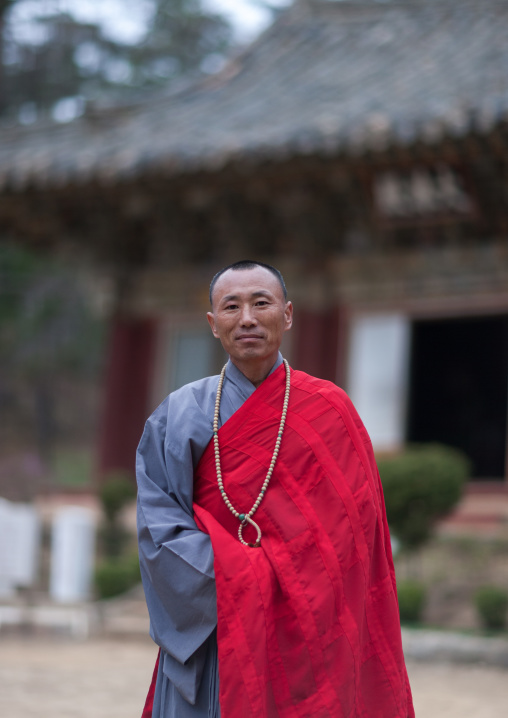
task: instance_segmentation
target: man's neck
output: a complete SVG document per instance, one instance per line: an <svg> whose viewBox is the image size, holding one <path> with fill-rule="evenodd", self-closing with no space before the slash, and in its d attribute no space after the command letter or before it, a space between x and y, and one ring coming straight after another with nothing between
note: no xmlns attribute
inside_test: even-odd
<svg viewBox="0 0 508 718"><path fill-rule="evenodd" d="M278 354L275 358L271 357L261 362L257 361L256 363L244 362L239 362L231 359L232 362L241 373L257 388L267 377L270 373L274 365L277 362Z"/></svg>

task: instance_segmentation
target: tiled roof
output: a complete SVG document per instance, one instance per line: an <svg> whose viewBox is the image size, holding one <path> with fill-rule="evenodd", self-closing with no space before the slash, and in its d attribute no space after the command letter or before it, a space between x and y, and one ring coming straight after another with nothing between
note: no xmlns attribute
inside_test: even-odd
<svg viewBox="0 0 508 718"><path fill-rule="evenodd" d="M243 54L230 62L221 73L172 93L166 93L138 105L87 115L67 125L50 124L0 130L0 182L20 187L31 181L38 183L85 180L93 176L114 179L143 172L147 168L174 173L202 168L217 169L234 158L278 158L301 153L346 151L360 153L392 143L408 143L418 138L432 143L446 133L462 135L472 127L482 132L508 117L508 0L407 0L403 2L334 2L330 0L301 0L287 11Z"/></svg>

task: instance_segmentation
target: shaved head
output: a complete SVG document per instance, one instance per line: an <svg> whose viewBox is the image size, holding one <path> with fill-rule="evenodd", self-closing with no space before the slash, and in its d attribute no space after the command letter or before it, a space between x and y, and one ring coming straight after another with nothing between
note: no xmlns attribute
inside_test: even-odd
<svg viewBox="0 0 508 718"><path fill-rule="evenodd" d="M271 265L262 262L251 260L241 260L227 266L216 273L211 282L209 293L210 304L213 306L213 292L218 279L226 272L230 270L235 271L239 271L253 269L257 267L261 267L272 273L277 279L281 287L284 299L287 300L287 292L283 277L280 271Z"/></svg>

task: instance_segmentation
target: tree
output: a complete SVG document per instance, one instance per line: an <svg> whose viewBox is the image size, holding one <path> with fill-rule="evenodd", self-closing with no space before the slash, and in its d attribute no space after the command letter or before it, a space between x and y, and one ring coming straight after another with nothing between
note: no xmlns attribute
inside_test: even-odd
<svg viewBox="0 0 508 718"><path fill-rule="evenodd" d="M57 399L56 379L63 374L83 377L96 375L102 359L103 322L92 311L87 290L76 274L53 259L42 258L14 245L0 244L0 426L6 427L15 423L15 410L9 403L9 396L21 385L27 388L26 393L31 396L31 421L39 453L46 461L50 460L58 429L55 425L54 410ZM31 433L25 423L25 434Z"/></svg>
<svg viewBox="0 0 508 718"><path fill-rule="evenodd" d="M13 5L16 0L0 0L0 115L4 112L8 104L4 79L4 67L5 47L6 25L6 19L11 6Z"/></svg>
<svg viewBox="0 0 508 718"><path fill-rule="evenodd" d="M135 85L140 86L168 81L176 77L194 72L200 69L204 60L211 57L220 56L228 49L231 41L231 28L223 17L202 11L201 0L157 0L154 4L154 12L150 21L145 38L130 54L133 73L133 81Z"/></svg>
<svg viewBox="0 0 508 718"><path fill-rule="evenodd" d="M203 9L201 0L145 0L149 11L141 39L134 44L111 37L98 22L82 22L68 12L59 11L54 3L40 3L37 10L27 14L25 33L20 30L21 20L15 11L29 0L0 0L0 54L1 60L0 81L1 97L0 114L28 123L43 114L52 113L55 119L68 120L82 113L89 102L103 103L131 98L133 94L166 85L181 75L200 72L207 61L217 65L232 43L232 29L224 18ZM135 0L120 0L127 14Z"/></svg>

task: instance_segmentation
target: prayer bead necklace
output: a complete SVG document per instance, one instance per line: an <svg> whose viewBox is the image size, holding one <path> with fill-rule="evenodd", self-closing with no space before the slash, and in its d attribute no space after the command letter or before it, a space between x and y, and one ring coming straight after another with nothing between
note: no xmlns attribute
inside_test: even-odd
<svg viewBox="0 0 508 718"><path fill-rule="evenodd" d="M241 513L237 511L229 499L224 488L221 469L218 433L219 413L222 390L227 363L222 369L217 390L213 424L213 431L215 462L218 486L225 504L234 516L239 519L238 538L243 545L254 548L260 546L262 536L260 527L251 519L258 508L265 494L273 472L278 455L285 425L290 393L290 368L287 360L283 359L286 375L285 392L282 413L277 437L269 468L265 479L259 494L253 505L248 513ZM243 538L243 529L248 523L257 530L257 538L255 543L246 542Z"/></svg>

